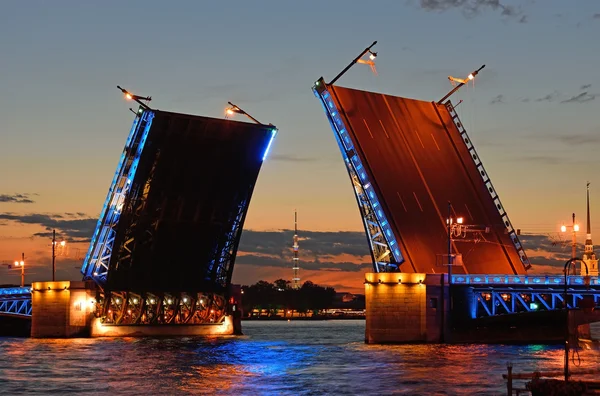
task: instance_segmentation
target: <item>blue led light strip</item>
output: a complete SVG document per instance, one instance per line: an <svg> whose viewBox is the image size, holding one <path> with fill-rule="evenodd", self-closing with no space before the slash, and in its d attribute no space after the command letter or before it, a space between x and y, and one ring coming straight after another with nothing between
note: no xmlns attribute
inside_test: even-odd
<svg viewBox="0 0 600 396"><path fill-rule="evenodd" d="M313 89L315 94L320 100L332 127L350 176L369 241L375 272L392 272L399 271L399 266L404 260L397 242L383 209L361 161L347 132L347 128L343 121L337 108L327 89L317 90L318 83Z"/></svg>
<svg viewBox="0 0 600 396"><path fill-rule="evenodd" d="M477 168L480 176L486 187L495 205L497 210L501 217L504 225L513 244L519 255L520 259L526 270L530 268L531 266L530 262L521 243L520 242L516 232L512 225L495 189L492 184L491 180L488 175L471 141L451 102L447 101L445 105L451 117L461 136L463 142L469 151L471 159Z"/></svg>
<svg viewBox="0 0 600 396"><path fill-rule="evenodd" d="M101 286L105 284L111 257L116 231L122 209L134 178L141 155L155 114L149 110L145 110L140 117L135 119L106 199L85 259L81 271L85 279L92 279Z"/></svg>
<svg viewBox="0 0 600 396"><path fill-rule="evenodd" d="M264 152L262 159L262 161L265 161L269 152L270 149L273 141L277 133L277 129L273 128L271 131L271 136L268 144Z"/></svg>
<svg viewBox="0 0 600 396"><path fill-rule="evenodd" d="M21 316L30 317L32 313L32 305L31 294L29 291L29 298L25 299L0 300L0 313L5 315L16 316Z"/></svg>

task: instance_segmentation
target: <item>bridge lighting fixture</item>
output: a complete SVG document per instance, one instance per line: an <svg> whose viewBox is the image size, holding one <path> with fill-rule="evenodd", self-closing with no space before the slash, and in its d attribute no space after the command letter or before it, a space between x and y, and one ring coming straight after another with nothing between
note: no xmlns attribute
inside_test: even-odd
<svg viewBox="0 0 600 396"><path fill-rule="evenodd" d="M443 104L449 97L457 91L463 86L470 81L472 81L485 66L485 64L478 69L469 74L465 79L456 78L448 75L448 78L452 84L458 83L454 88L439 101L436 103L439 105Z"/></svg>
<svg viewBox="0 0 600 396"><path fill-rule="evenodd" d="M142 101L149 102L153 99L149 96L145 97L138 95L136 95L117 85L117 88L123 93L126 100L133 100L140 104L144 110L146 110L150 109L148 105L147 104L142 102Z"/></svg>
<svg viewBox="0 0 600 396"><path fill-rule="evenodd" d="M356 63L368 64L373 72L377 74L374 61L378 53L370 51L372 47L378 43L375 40L370 46L365 49L330 82L329 85L332 85L343 75ZM367 60L362 59L365 54L369 53L369 59Z"/></svg>
<svg viewBox="0 0 600 396"><path fill-rule="evenodd" d="M247 116L250 119L254 122L260 125L264 125L238 106L234 104L231 102L226 102L231 106L226 109L226 117L235 114L239 114Z"/></svg>
<svg viewBox="0 0 600 396"><path fill-rule="evenodd" d="M272 129L271 132L271 136L268 144L263 155L262 160L263 161L265 161L272 144L273 141L277 132L277 129Z"/></svg>
<svg viewBox="0 0 600 396"><path fill-rule="evenodd" d="M463 219L464 218L460 217L456 219L458 224L463 224Z"/></svg>
<svg viewBox="0 0 600 396"><path fill-rule="evenodd" d="M572 251L571 258L575 258L576 257L576 253L577 243L576 234L580 229L579 224L576 223L575 218L575 213L573 213L572 216L572 224L570 225L564 225L564 223L561 227L561 232L566 233L568 228L572 229L572 244L571 242ZM574 268L573 271L575 271Z"/></svg>

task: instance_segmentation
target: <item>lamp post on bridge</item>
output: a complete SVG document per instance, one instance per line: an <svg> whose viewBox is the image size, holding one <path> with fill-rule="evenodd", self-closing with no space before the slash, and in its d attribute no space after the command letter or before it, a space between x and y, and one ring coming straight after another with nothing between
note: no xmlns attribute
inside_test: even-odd
<svg viewBox="0 0 600 396"><path fill-rule="evenodd" d="M565 382L568 382L569 376L569 350L570 346L569 343L570 335L569 316L568 293L568 277L569 267L577 261L579 261L584 265L586 270L586 274L584 280L585 285L589 287L590 279L587 265L581 258L573 257L566 262L564 268L564 293L563 298L565 306L566 317L565 324L565 334L564 357L564 372ZM573 213L573 220L575 219L575 215Z"/></svg>
<svg viewBox="0 0 600 396"><path fill-rule="evenodd" d="M576 223L575 218L575 213L573 213L572 216L572 225L564 225L564 223L561 227L561 232L566 233L568 228L572 228L572 241L571 246L572 250L571 254L571 258L573 261L576 257L577 242L576 235L579 230L579 224ZM572 260L573 270L575 270L574 263ZM575 275L575 271L573 271L573 275Z"/></svg>
<svg viewBox="0 0 600 396"><path fill-rule="evenodd" d="M21 259L19 262L18 260L14 262L15 267L21 267L21 287L24 287L24 279L25 275L24 270L25 261L24 257L24 253L22 253Z"/></svg>
<svg viewBox="0 0 600 396"><path fill-rule="evenodd" d="M61 248L64 248L66 244L66 241L56 242L56 237L55 230L53 230L52 245L52 279L53 283L55 280L55 264L56 252L56 248L57 242Z"/></svg>
<svg viewBox="0 0 600 396"><path fill-rule="evenodd" d="M460 236L463 232L462 227L463 221L463 217L452 218L452 205L450 201L448 201L448 216L446 220L447 228L448 255L448 271L449 284L453 283L452 282L452 268L453 264L452 255L452 240L453 235Z"/></svg>

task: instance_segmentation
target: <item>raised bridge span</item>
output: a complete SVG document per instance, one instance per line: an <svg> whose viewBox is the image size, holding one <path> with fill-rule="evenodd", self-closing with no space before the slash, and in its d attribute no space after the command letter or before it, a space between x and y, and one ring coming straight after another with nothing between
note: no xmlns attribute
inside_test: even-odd
<svg viewBox="0 0 600 396"><path fill-rule="evenodd" d="M352 182L369 240L375 272L396 272L438 273L447 271L449 238L447 219L451 217L464 219L462 238L452 236L453 273L498 274L524 274L530 265L524 250L486 171L451 103L440 104L329 85L321 79L314 86L314 92L321 102L338 143ZM452 212L447 213L450 201Z"/></svg>

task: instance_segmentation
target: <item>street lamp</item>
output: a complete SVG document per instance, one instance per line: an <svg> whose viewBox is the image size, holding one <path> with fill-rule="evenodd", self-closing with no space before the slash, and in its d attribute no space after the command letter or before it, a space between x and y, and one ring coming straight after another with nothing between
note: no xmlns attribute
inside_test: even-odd
<svg viewBox="0 0 600 396"><path fill-rule="evenodd" d="M474 80L475 76L486 66L482 65L479 69L476 70L471 73L464 79L460 79L450 76L447 78L453 83L460 83L457 85L447 94L439 101L436 103L439 105L443 104L443 102L467 83L472 80Z"/></svg>
<svg viewBox="0 0 600 396"><path fill-rule="evenodd" d="M448 273L449 283L451 283L452 269L452 245L453 237L466 237L466 229L463 225L464 218L460 217L454 218L452 216L452 205L450 201L448 203L448 216L446 220L447 228L448 250Z"/></svg>
<svg viewBox="0 0 600 396"><path fill-rule="evenodd" d="M586 271L586 276L584 277L584 281L585 285L589 287L590 279L587 264L580 258L573 257L565 263L564 270L564 293L563 298L565 306L566 313L565 336L564 361L564 370L565 382L568 382L569 376L569 341L570 337L569 318L568 291L567 292L568 275L569 267L575 264L576 261L580 261L585 267ZM575 217L573 213L573 221Z"/></svg>
<svg viewBox="0 0 600 396"><path fill-rule="evenodd" d="M14 262L15 267L21 267L21 287L24 287L24 276L25 278L24 269L25 262L24 259L24 253L22 253L22 256L20 261L18 261L18 260Z"/></svg>
<svg viewBox="0 0 600 396"><path fill-rule="evenodd" d="M372 47L378 43L375 40L370 46L365 49L345 68L328 84L332 85L356 63L368 64L371 68L374 73L376 74L375 64L374 61L378 53L370 51ZM369 60L361 59L369 52Z"/></svg>
<svg viewBox="0 0 600 396"><path fill-rule="evenodd" d="M116 87L123 92L124 95L127 100L133 100L140 104L143 109L146 110L150 110L150 108L147 104L142 102L143 101L149 102L153 99L149 96L145 97L138 95L136 95L130 92L119 86ZM130 110L133 112L132 108Z"/></svg>
<svg viewBox="0 0 600 396"><path fill-rule="evenodd" d="M264 125L238 106L230 102L227 103L232 107L228 107L226 110L226 118L235 114L241 114L246 116L254 122L260 125Z"/></svg>
<svg viewBox="0 0 600 396"><path fill-rule="evenodd" d="M568 228L572 228L572 242L571 246L572 248L571 259L574 259L576 256L576 251L577 245L576 234L579 230L579 226L580 225L575 222L575 213L573 213L572 216L572 225L564 225L564 223L561 227L561 232L566 233ZM573 274L575 275L575 271Z"/></svg>
<svg viewBox="0 0 600 396"><path fill-rule="evenodd" d="M57 243L63 249L66 245L66 241L57 242L55 236L55 230L53 230L52 247L52 280L54 283L55 279L55 267L56 249Z"/></svg>

